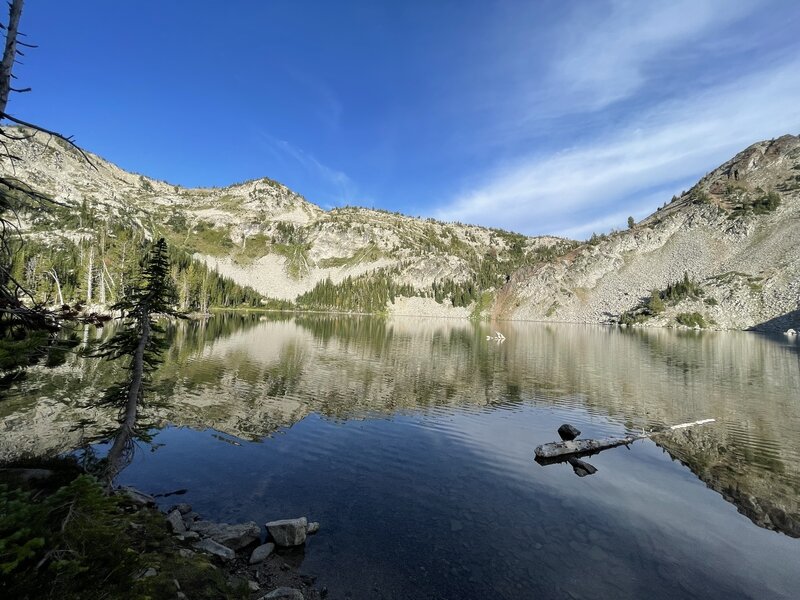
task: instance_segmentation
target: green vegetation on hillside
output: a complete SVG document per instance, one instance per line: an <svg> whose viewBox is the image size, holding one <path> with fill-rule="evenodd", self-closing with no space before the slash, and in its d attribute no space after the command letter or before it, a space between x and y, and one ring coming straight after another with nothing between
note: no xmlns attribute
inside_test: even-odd
<svg viewBox="0 0 800 600"><path fill-rule="evenodd" d="M689 313L685 312L676 315L676 322L681 325L688 327L696 327L703 328L707 327L707 323L703 315L697 312Z"/></svg>
<svg viewBox="0 0 800 600"><path fill-rule="evenodd" d="M668 306L674 306L686 299L693 300L701 299L705 294L702 286L685 272L683 279L668 285L664 290L652 290L650 297L644 300L637 306L621 315L619 320L620 324L629 325L645 322L650 318L664 312ZM695 319L688 313L682 313L684 320ZM706 326L704 320L702 326Z"/></svg>
<svg viewBox="0 0 800 600"><path fill-rule="evenodd" d="M735 204L729 218L734 218L748 215L746 214L763 215L774 211L781 205L781 196L775 191L765 192L759 188L757 197L751 199L750 194L739 198L739 202Z"/></svg>
<svg viewBox="0 0 800 600"><path fill-rule="evenodd" d="M492 230L493 234L500 238L506 247L502 254L493 248L481 257L475 256L474 251L467 262L475 275L462 281L445 279L432 283L431 296L439 303L449 300L454 307L465 307L479 300L484 292L501 288L510 279L511 275L520 269L552 261L573 249L578 243L566 241L547 246L538 247L532 250L527 249L525 236L499 230Z"/></svg>
<svg viewBox="0 0 800 600"><path fill-rule="evenodd" d="M399 284L394 281L390 273L384 270L380 271L356 277L348 277L338 284L334 283L330 278L318 283L314 288L298 297L296 301L297 306L305 309L353 312L378 313L385 311L389 302L393 302L398 295L411 296L416 292L413 287L407 284Z"/></svg>

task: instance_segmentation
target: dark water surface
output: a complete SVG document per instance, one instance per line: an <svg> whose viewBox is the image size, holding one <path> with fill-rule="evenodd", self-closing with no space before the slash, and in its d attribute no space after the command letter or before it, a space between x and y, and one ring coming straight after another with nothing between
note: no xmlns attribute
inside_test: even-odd
<svg viewBox="0 0 800 600"><path fill-rule="evenodd" d="M182 323L173 331L174 343L155 381L156 398L148 410L155 423L153 446L143 446L120 480L152 494L187 488L182 498L206 518L231 522L306 516L323 524L303 550L286 556L330 590L329 598L800 598L800 345L790 340L743 333L636 331L586 326L502 323L496 326L508 337L504 344L485 340L490 328L461 321L322 317L289 319L220 315L205 323ZM75 441L62 424L80 414L99 423L105 415L80 408L116 375L109 367L79 360L52 373L32 373L17 399L3 408L4 445L42 452L62 451ZM533 461L534 446L557 439L556 427L570 421L587 437L616 434L709 417L718 423L607 451L588 459L599 472L579 479L568 465L540 466ZM11 436L29 427L28 439Z"/></svg>

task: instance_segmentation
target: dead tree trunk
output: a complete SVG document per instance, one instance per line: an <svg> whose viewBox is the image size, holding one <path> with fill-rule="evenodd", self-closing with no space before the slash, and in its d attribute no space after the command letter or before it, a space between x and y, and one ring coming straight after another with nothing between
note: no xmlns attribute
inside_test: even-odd
<svg viewBox="0 0 800 600"><path fill-rule="evenodd" d="M92 300L93 286L93 246L90 246L89 263L88 267L87 284L87 304L91 304Z"/></svg>
<svg viewBox="0 0 800 600"><path fill-rule="evenodd" d="M55 268L51 268L48 272L53 279L56 285L59 302L59 306L64 306L64 302L61 285Z"/></svg>
<svg viewBox="0 0 800 600"><path fill-rule="evenodd" d="M2 60L0 64L0 114L5 114L8 100L11 89L12 71L14 63L16 59L18 29L23 7L23 0L12 0L9 4L9 22L7 27L5 48Z"/></svg>

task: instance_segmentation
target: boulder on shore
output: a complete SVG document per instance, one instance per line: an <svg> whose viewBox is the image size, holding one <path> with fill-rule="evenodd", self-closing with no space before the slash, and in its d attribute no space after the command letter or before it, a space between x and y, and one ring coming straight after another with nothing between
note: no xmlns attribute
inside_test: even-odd
<svg viewBox="0 0 800 600"><path fill-rule="evenodd" d="M226 560L235 560L235 552L231 549L218 543L211 539L207 538L194 544L194 548L199 549Z"/></svg>
<svg viewBox="0 0 800 600"><path fill-rule="evenodd" d="M260 563L267 559L274 550L276 544L272 543L267 543L262 545L261 545L254 549L249 560L249 564L252 565Z"/></svg>
<svg viewBox="0 0 800 600"><path fill-rule="evenodd" d="M177 510L173 510L167 515L166 519L171 528L174 533L178 533L180 534L185 533L187 529L182 517L181 513Z"/></svg>
<svg viewBox="0 0 800 600"><path fill-rule="evenodd" d="M279 520L266 523L266 527L270 535L278 546L287 547L297 546L303 544L306 539L308 524L306 517L299 518Z"/></svg>
<svg viewBox="0 0 800 600"><path fill-rule="evenodd" d="M260 599L263 600L304 600L303 594L298 590L294 588L281 587L267 594Z"/></svg>
<svg viewBox="0 0 800 600"><path fill-rule="evenodd" d="M201 535L211 539L235 551L239 550L259 540L261 535L261 530L257 523L252 521L240 524L216 523L202 520L192 522L188 525L190 529L197 532Z"/></svg>
<svg viewBox="0 0 800 600"><path fill-rule="evenodd" d="M167 512L171 512L175 510L179 511L181 515L185 515L192 512L192 506L187 503L180 503L172 506Z"/></svg>

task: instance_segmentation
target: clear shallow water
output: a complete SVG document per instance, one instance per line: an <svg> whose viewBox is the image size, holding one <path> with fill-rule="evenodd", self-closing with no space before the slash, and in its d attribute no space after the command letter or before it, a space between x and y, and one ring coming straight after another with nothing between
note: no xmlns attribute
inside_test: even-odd
<svg viewBox="0 0 800 600"><path fill-rule="evenodd" d="M797 343L752 334L622 330L570 325L500 324L506 343L486 342L487 327L456 321L325 318L275 319L219 316L207 323L183 323L174 333L174 344L155 382L155 400L148 409L155 425L154 448L142 448L120 480L154 494L187 488L183 497L207 518L237 522L306 515L323 525L303 551L286 556L330 589L330 598L796 598L800 582L800 357ZM70 369L32 375L3 417L8 444L30 425L30 450L59 451L69 436L58 426L76 415L62 407L78 406L115 376L108 368L79 362ZM607 451L589 459L599 472L579 479L568 465L541 466L532 461L534 446L557 438L555 430L563 422L574 423L586 438L706 417L718 418L718 424ZM50 418L49 437L34 422Z"/></svg>

